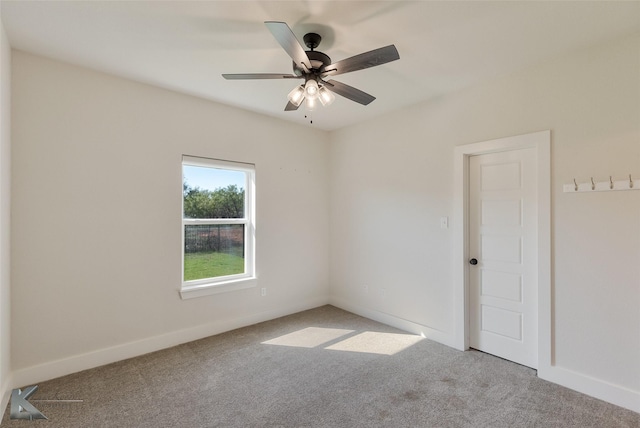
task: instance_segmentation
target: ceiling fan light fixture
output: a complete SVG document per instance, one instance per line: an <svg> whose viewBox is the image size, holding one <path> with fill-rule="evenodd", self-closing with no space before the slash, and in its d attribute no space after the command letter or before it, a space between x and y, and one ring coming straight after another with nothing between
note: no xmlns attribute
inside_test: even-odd
<svg viewBox="0 0 640 428"><path fill-rule="evenodd" d="M334 94L323 86L321 86L318 92L319 96L318 97L323 106L327 106L331 104L332 104L335 99L335 98Z"/></svg>
<svg viewBox="0 0 640 428"><path fill-rule="evenodd" d="M314 98L314 99L318 97L319 87L317 81L314 79L308 79L305 84L304 90L306 98Z"/></svg>
<svg viewBox="0 0 640 428"><path fill-rule="evenodd" d="M317 103L318 99L317 97L311 98L307 97L305 103L306 109L309 111L314 111L317 106L318 102Z"/></svg>
<svg viewBox="0 0 640 428"><path fill-rule="evenodd" d="M301 104L305 97L305 88L301 85L296 87L288 94L288 98L291 103L297 107Z"/></svg>

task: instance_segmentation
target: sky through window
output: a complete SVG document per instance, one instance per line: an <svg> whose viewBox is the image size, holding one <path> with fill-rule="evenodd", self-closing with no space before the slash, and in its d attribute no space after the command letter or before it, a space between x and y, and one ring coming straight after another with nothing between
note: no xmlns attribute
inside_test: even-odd
<svg viewBox="0 0 640 428"><path fill-rule="evenodd" d="M183 179L189 187L193 188L198 187L204 190L214 190L226 187L231 184L237 185L239 189L244 189L245 185L245 173L240 171L227 170L223 169L206 167L201 167L189 165L183 165Z"/></svg>

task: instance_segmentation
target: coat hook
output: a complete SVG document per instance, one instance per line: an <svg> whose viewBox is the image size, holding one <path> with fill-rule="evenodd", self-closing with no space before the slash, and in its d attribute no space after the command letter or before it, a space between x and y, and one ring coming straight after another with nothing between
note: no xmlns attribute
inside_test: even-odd
<svg viewBox="0 0 640 428"><path fill-rule="evenodd" d="M631 179L631 174L629 174L629 187L632 188L633 188L634 184L632 178Z"/></svg>
<svg viewBox="0 0 640 428"><path fill-rule="evenodd" d="M574 188L575 191L578 191L578 185L575 178L573 179L575 187Z"/></svg>
<svg viewBox="0 0 640 428"><path fill-rule="evenodd" d="M591 178L591 182L592 184L591 189L594 190L595 190L595 184L592 176Z"/></svg>
<svg viewBox="0 0 640 428"><path fill-rule="evenodd" d="M610 176L610 189L613 189L614 188L614 184L612 180L612 176Z"/></svg>

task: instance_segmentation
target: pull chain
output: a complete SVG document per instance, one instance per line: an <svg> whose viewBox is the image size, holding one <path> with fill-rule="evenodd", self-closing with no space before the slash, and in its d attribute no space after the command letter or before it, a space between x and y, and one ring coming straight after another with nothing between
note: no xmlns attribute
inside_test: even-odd
<svg viewBox="0 0 640 428"><path fill-rule="evenodd" d="M310 120L310 124L313 124L313 117L311 113L307 114L309 115L305 114L305 119L309 119Z"/></svg>

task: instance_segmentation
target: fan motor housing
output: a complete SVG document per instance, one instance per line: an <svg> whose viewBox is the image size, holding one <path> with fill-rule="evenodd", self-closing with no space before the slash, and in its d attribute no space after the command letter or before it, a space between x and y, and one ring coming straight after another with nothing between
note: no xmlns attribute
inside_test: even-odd
<svg viewBox="0 0 640 428"><path fill-rule="evenodd" d="M329 56L321 52L317 51L305 51L308 57L312 67L312 72L317 73L321 73L325 67L331 64L331 60ZM297 64L293 61L293 70L295 75L300 76L306 74L306 70L302 68L297 66Z"/></svg>
<svg viewBox="0 0 640 428"><path fill-rule="evenodd" d="M321 52L313 50L320 44L322 37L316 33L308 33L304 35L303 40L305 44L310 50L306 52L308 58L312 67L311 73L318 74L322 72L327 65L331 64L331 60L329 56ZM293 62L293 70L295 75L300 76L307 74L307 70L297 66L295 62Z"/></svg>

